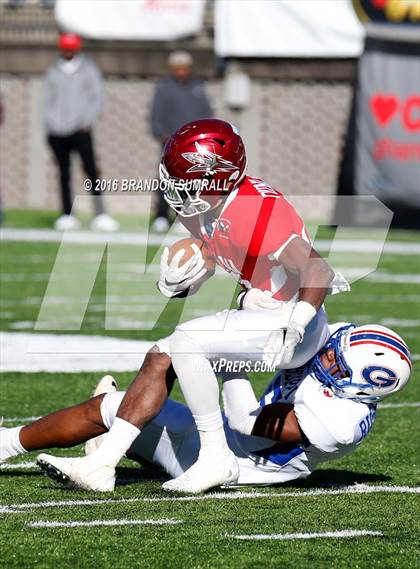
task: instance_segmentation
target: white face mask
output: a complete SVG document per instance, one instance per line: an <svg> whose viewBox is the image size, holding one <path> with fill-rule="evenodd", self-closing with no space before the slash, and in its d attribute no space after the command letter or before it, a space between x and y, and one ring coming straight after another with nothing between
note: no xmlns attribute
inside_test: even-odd
<svg viewBox="0 0 420 569"><path fill-rule="evenodd" d="M78 70L81 61L79 56L75 55L71 60L67 60L63 58L60 58L58 63L61 70L66 74L72 74Z"/></svg>

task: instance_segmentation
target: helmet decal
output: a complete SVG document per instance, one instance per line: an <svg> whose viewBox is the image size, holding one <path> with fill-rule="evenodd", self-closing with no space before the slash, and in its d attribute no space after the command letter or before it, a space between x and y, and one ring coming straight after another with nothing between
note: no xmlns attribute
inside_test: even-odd
<svg viewBox="0 0 420 569"><path fill-rule="evenodd" d="M383 331L371 330L364 330L360 332L357 331L352 333L350 337L350 347L365 344L372 344L385 347L399 354L402 359L406 361L411 368L412 365L409 351L406 345L397 337Z"/></svg>
<svg viewBox="0 0 420 569"><path fill-rule="evenodd" d="M398 379L397 375L392 369L382 366L373 365L369 366L366 366L361 372L362 377L370 384L376 387L388 387L395 383Z"/></svg>
<svg viewBox="0 0 420 569"><path fill-rule="evenodd" d="M182 153L182 157L194 165L187 170L187 173L198 172L203 172L209 174L214 174L217 172L229 172L238 170L238 168L231 162L212 152L198 142L195 142L195 146L198 152L190 152Z"/></svg>

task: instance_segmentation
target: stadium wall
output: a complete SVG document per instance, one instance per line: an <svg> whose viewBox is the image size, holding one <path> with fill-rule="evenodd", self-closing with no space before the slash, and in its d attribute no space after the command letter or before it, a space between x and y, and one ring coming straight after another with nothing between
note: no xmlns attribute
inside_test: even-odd
<svg viewBox="0 0 420 569"><path fill-rule="evenodd" d="M207 87L216 115L231 121L239 127L246 141L249 158L249 173L262 177L287 194L306 195L326 195L335 193L337 172L351 95L350 81L294 79L273 80L253 78L250 104L243 112L227 108L223 101L223 80L217 79L209 80ZM0 186L4 207L54 209L58 208L58 193L56 189L56 171L46 144L42 118L42 75L2 74L1 88L5 110L5 120L1 127L0 150L2 161L0 172ZM102 178L150 178L155 176L159 153L159 147L150 134L148 122L149 106L156 80L107 76L105 82L106 104L95 131L96 146ZM75 193L83 193L82 172L79 165L73 169L73 185ZM113 206L123 211L127 208L122 195L120 200L113 198ZM306 216L319 217L320 213L308 202Z"/></svg>
<svg viewBox="0 0 420 569"><path fill-rule="evenodd" d="M336 180L352 91L355 63L352 59L315 59L251 58L234 61L214 58L213 3L207 2L203 32L198 36L170 42L84 41L84 52L97 62L105 77L106 105L95 131L96 147L102 177L106 179L127 179L150 178L156 175L160 147L150 135L148 121L149 107L155 84L167 71L166 63L169 52L174 49L187 49L194 55L194 72L205 79L216 116L232 121L240 128L247 146L250 173L264 178L288 195L334 195L336 190ZM4 121L0 128L0 190L3 207L55 209L59 206L56 171L46 144L42 116L42 87L43 73L56 56L57 26L52 9L44 9L38 1L28 0L18 9L8 10L4 1L0 0L0 90L5 108ZM251 77L251 98L249 106L242 111L231 110L224 102L224 76L234 65ZM302 213L305 217L322 218L319 206L306 199ZM80 166L73 167L73 186L75 193L83 194L83 176ZM112 208L132 211L132 201L113 197ZM151 196L142 195L138 201L140 211L146 211ZM333 209L333 199L329 199L325 215Z"/></svg>

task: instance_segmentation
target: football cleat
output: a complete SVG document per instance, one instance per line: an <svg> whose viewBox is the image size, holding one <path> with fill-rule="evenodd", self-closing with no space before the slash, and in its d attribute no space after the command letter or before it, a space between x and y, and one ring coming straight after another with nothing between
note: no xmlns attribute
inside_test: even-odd
<svg viewBox="0 0 420 569"><path fill-rule="evenodd" d="M88 457L76 458L71 458L57 457L42 453L37 457L37 464L44 473L51 478L59 483L69 487L99 492L112 492L115 487L115 468L108 465L98 465L91 461Z"/></svg>
<svg viewBox="0 0 420 569"><path fill-rule="evenodd" d="M165 482L161 487L168 492L174 492L190 494L196 494L204 492L209 489L217 486L235 484L239 477L239 466L236 458L234 454L230 452L228 456L222 461L216 464L212 463L211 465L206 461L198 459L191 467L182 474L176 478Z"/></svg>
<svg viewBox="0 0 420 569"><path fill-rule="evenodd" d="M118 387L117 383L114 377L110 375L104 375L98 383L95 388L92 394L92 397L117 391Z"/></svg>
<svg viewBox="0 0 420 569"><path fill-rule="evenodd" d="M92 395L94 397L104 394L115 392L119 389L116 380L110 375L106 375L99 381ZM107 433L105 433L87 441L84 448L86 455L89 455L96 451L102 443Z"/></svg>

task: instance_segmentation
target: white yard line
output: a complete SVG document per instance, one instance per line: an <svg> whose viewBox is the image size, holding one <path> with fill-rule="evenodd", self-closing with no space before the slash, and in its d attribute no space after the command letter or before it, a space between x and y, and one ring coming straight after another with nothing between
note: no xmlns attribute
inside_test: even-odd
<svg viewBox="0 0 420 569"><path fill-rule="evenodd" d="M0 239L7 241L54 242L66 241L70 243L91 244L101 244L106 243L130 245L159 245L166 240L166 236L137 232L120 232L112 234L95 233L88 231L67 232L63 234L52 229L29 229L3 228L0 232ZM317 240L317 249L321 251L330 251L332 244L335 251L348 252L375 253L381 248L381 242L370 239L362 240L346 239L348 240ZM384 252L407 255L415 255L420 253L420 247L418 243L396 242L390 241L385 243ZM173 242L185 236L171 234L170 238Z"/></svg>
<svg viewBox="0 0 420 569"><path fill-rule="evenodd" d="M29 462L12 463L8 463L0 464L0 470L22 470L35 468L37 467L36 462L32 461L27 461Z"/></svg>
<svg viewBox="0 0 420 569"><path fill-rule="evenodd" d="M420 275L413 273L391 273L386 271L374 270L371 272L366 270L366 267L358 267L334 266L335 270L339 271L348 279L350 283L354 282L360 279L364 279L366 281L384 284L396 283L403 284L416 284L420 283Z"/></svg>
<svg viewBox="0 0 420 569"><path fill-rule="evenodd" d="M370 282L386 284L390 284L394 283L401 284L420 284L420 275L414 274L406 274L384 273L380 271L377 271L369 275L365 278ZM345 274L346 278L351 278L350 275Z"/></svg>
<svg viewBox="0 0 420 569"><path fill-rule="evenodd" d="M371 253L377 253L381 248L381 242L376 240L364 239L359 240L349 239L346 240L338 239L333 241L327 240L316 240L316 246L317 250L324 252L332 249L336 252L348 252ZM383 248L383 252L389 254L416 255L420 255L420 243L415 243L386 241Z"/></svg>
<svg viewBox="0 0 420 569"><path fill-rule="evenodd" d="M31 416L27 417L17 417L3 418L3 423L15 423L19 422L24 423L32 422L42 417L40 416Z"/></svg>
<svg viewBox="0 0 420 569"><path fill-rule="evenodd" d="M362 267L353 267L349 268L343 267L334 267L338 270L352 283L362 278L370 282L385 284L420 284L420 275L413 273L391 273L380 271L374 271L370 274L366 274L366 268ZM26 282L47 282L51 277L51 273L22 273L15 272L11 273L2 273L0 276L0 282L7 283ZM139 265L136 273L132 272L128 272L112 273L107 277L114 282L135 282L138 278L137 274L144 274L143 265ZM227 280L231 280L228 274L218 267L215 274L212 278L219 278ZM159 271L159 265L150 265L146 268L148 273L158 275Z"/></svg>
<svg viewBox="0 0 420 569"><path fill-rule="evenodd" d="M327 538L347 538L371 536L383 536L383 533L379 531L346 529L346 530L325 532L307 533L274 534L224 534L224 537L240 540L252 540L256 541L261 540L275 540L282 541L287 540L304 539Z"/></svg>
<svg viewBox="0 0 420 569"><path fill-rule="evenodd" d="M403 402L401 403L380 403L378 408L381 409L386 409L405 408L416 408L420 407L420 402Z"/></svg>
<svg viewBox="0 0 420 569"><path fill-rule="evenodd" d="M106 336L74 334L31 333L21 332L0 332L0 341L2 356L0 363L0 372L61 372L120 371L133 371L138 369L143 361L145 354L154 343L138 340L130 340ZM417 328L420 324L420 320L414 319L388 319L381 319L381 324ZM152 324L147 321L126 321L125 326L140 328L144 324ZM33 328L35 324L34 320L26 322L15 322L12 326ZM420 355L415 353L414 360L418 360Z"/></svg>
<svg viewBox="0 0 420 569"><path fill-rule="evenodd" d="M0 332L0 341L2 356L0 364L0 372L57 372L120 371L131 371L138 370L143 361L145 354L154 343L145 341L121 339L108 336L94 336L74 334L50 334L14 332Z"/></svg>
<svg viewBox="0 0 420 569"><path fill-rule="evenodd" d="M164 240L163 236L137 232L133 233L125 232L111 234L107 233L96 233L88 231L67 232L63 233L58 232L52 229L25 229L5 228L0 231L0 239L6 241L43 242L58 243L64 241L67 243L84 244L104 244L109 243L113 244L136 245L160 245ZM174 237L173 240L179 239L181 236Z"/></svg>
<svg viewBox="0 0 420 569"><path fill-rule="evenodd" d="M286 498L299 498L353 494L388 493L393 493L416 494L420 493L420 487L400 486L372 486L361 484L358 484L334 489L329 489L319 488L307 491L285 492L232 491L218 492L195 496L171 496L148 498L138 498L69 500L27 503L17 504L6 504L0 505L0 512L5 513L18 513L35 509L42 509L58 507L87 506L96 506L114 504L141 503L178 502L203 501L210 500L236 500L240 499L273 498L281 499Z"/></svg>
<svg viewBox="0 0 420 569"><path fill-rule="evenodd" d="M381 318L376 315L367 313L365 314L358 314L340 313L335 320L342 322L353 322L361 325L368 322L382 325L390 327L396 327L408 329L414 329L418 336L419 332L418 332L420 325L420 319L411 319L405 318L405 319L385 317ZM403 335L407 335L406 331Z"/></svg>
<svg viewBox="0 0 420 569"><path fill-rule="evenodd" d="M125 330L123 331L132 330L151 330L156 323L156 320L140 320L117 318L108 318L107 325L110 329L117 330ZM33 321L16 321L11 323L9 327L14 330L34 330L37 322L32 320ZM103 319L99 316L88 316L84 318L84 322L93 325L100 329L103 325ZM49 330L57 329L57 322L55 321L47 322L49 321L42 321L42 329ZM66 322L71 323L72 322L71 317Z"/></svg>
<svg viewBox="0 0 420 569"><path fill-rule="evenodd" d="M381 319L380 324L387 326L394 326L412 328L410 327L416 328L418 331L420 327L420 319L403 319L386 317Z"/></svg>
<svg viewBox="0 0 420 569"><path fill-rule="evenodd" d="M108 526L151 525L156 525L160 526L167 525L174 525L182 523L182 520L166 518L153 520L155 519L138 520L122 519L104 520L80 521L59 522L45 521L40 521L28 522L24 525L31 528L63 528L86 527Z"/></svg>
<svg viewBox="0 0 420 569"><path fill-rule="evenodd" d="M219 500L226 500L249 498L295 498L330 495L355 494L364 494L380 492L401 493L420 493L420 487L394 486L371 486L360 484L359 485L347 486L335 490L317 489L299 492L270 492L266 493L260 492L234 492L231 494L221 492L196 496L165 497L163 498L143 498L144 502L181 501L210 500L214 499Z"/></svg>

